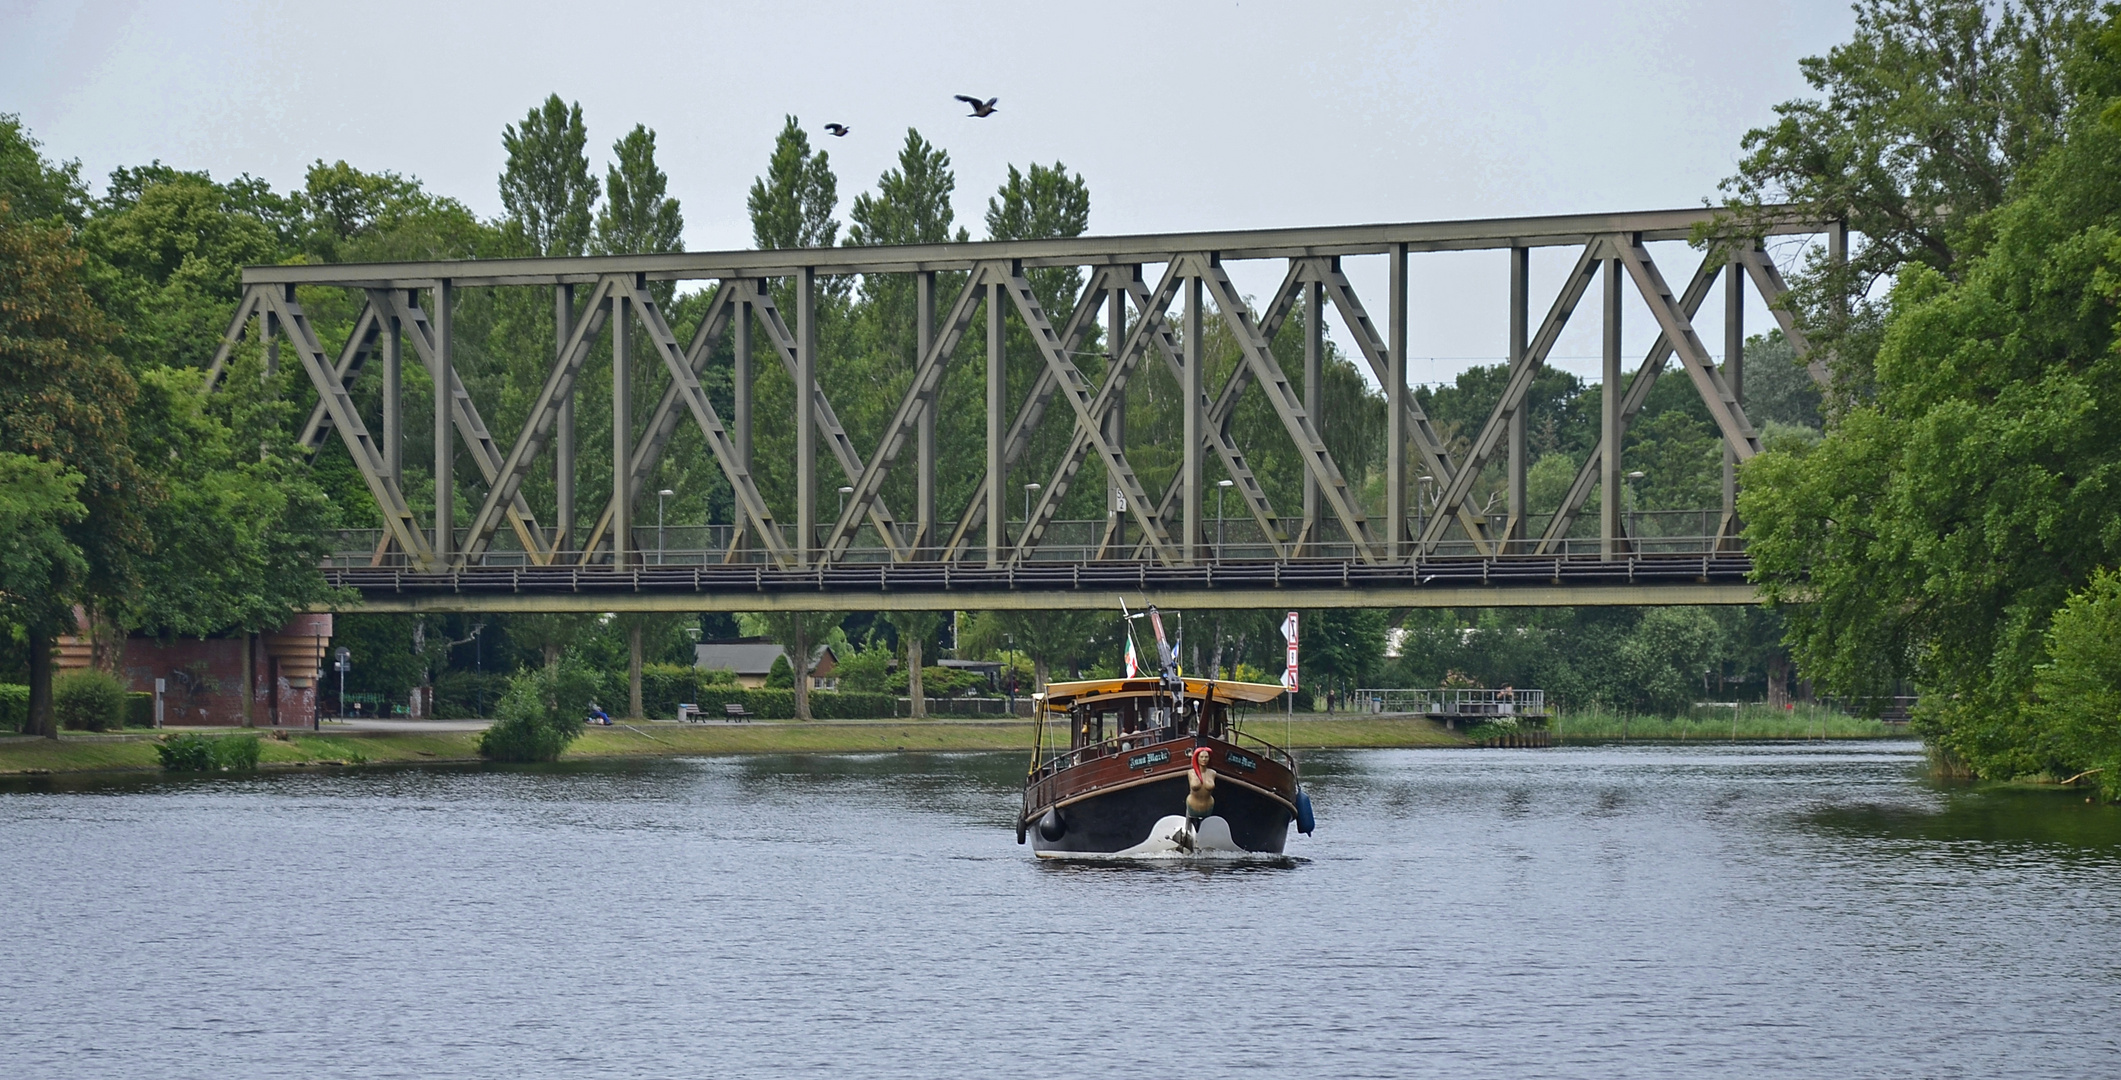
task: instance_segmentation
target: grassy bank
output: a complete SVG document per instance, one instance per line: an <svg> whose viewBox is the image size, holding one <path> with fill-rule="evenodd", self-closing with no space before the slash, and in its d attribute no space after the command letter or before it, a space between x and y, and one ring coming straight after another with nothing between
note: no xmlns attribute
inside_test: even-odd
<svg viewBox="0 0 2121 1080"><path fill-rule="evenodd" d="M566 751L565 759L757 753L843 753L987 751L1029 752L1033 728L1028 721L983 722L882 720L797 723L697 724L647 723L591 728ZM261 767L272 769L477 761L477 732L327 733L289 732L284 739L261 733ZM0 738L0 775L160 769L153 733L136 731L106 734L69 733L62 739ZM1298 749L1459 746L1466 740L1423 720L1354 717L1298 720L1288 728L1288 740ZM1283 742L1283 724L1255 720L1251 730L1276 742ZM219 738L242 734L232 729L208 735Z"/></svg>
<svg viewBox="0 0 2121 1080"><path fill-rule="evenodd" d="M1028 720L986 722L879 720L718 724L641 723L588 729L565 753L567 759L766 753L862 753L1030 750L1032 729ZM261 734L261 768L290 769L477 761L477 732L328 732ZM1450 747L1469 745L1465 736L1421 719L1354 715L1297 718L1285 725L1279 718L1255 717L1247 724L1251 733L1297 750ZM155 733L136 731L104 734L68 733L63 739L0 738L0 775L160 769ZM1703 711L1705 715L1671 719L1579 711L1557 718L1556 740L1575 743L1621 740L1722 741L1733 737L1730 711ZM1737 739L1872 738L1902 734L1897 728L1822 708L1801 707L1794 712L1738 709ZM208 737L241 735L232 729Z"/></svg>
<svg viewBox="0 0 2121 1080"><path fill-rule="evenodd" d="M1824 706L1799 705L1789 711L1753 704L1735 709L1700 709L1684 717L1639 716L1593 710L1573 711L1556 717L1552 725L1557 742L1603 742L1619 740L1669 741L1722 741L1879 738L1906 736L1906 727L1858 717Z"/></svg>

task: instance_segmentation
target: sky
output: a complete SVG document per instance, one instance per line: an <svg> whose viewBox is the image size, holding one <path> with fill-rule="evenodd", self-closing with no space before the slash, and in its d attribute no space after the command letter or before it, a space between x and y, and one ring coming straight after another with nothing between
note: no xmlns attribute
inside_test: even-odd
<svg viewBox="0 0 2121 1080"><path fill-rule="evenodd" d="M892 165L909 125L952 155L958 220L981 237L986 203L1010 165L1062 162L1090 184L1092 234L1238 229L1700 206L1734 170L1745 130L1772 121L1774 104L1807 94L1797 63L1846 39L1854 20L1844 0L1756 3L1064 3L719 5L435 2L387 7L260 0L220 3L0 0L0 112L16 112L51 157L80 160L90 177L154 159L224 178L246 172L291 189L315 159L407 174L491 217L499 214L500 131L552 92L582 105L599 176L612 143L638 122L653 128L692 251L749 247L744 198L787 114L798 116L838 173L842 211ZM1499 253L1415 256L1410 274L1410 378L1427 383L1502 357L1507 336L1505 259ZM1587 303L1555 350L1558 367L1596 373L1597 332ZM1573 252L1534 254L1534 320L1540 317ZM1351 262L1350 273L1374 314L1383 314L1383 259ZM1281 279L1279 266L1233 267L1239 286L1262 297ZM1639 354L1655 334L1639 302L1623 320L1628 347ZM1654 252L1677 289L1697 257L1679 245ZM1001 98L994 117L970 119L957 93ZM823 134L828 121L851 127L845 139ZM1756 301L1748 327L1769 325Z"/></svg>

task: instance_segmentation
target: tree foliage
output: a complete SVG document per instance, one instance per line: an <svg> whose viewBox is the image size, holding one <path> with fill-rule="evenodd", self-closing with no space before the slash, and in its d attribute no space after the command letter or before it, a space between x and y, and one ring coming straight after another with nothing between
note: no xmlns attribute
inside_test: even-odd
<svg viewBox="0 0 2121 1080"><path fill-rule="evenodd" d="M1818 443L1779 447L1749 463L1742 506L1761 582L1775 600L1788 606L1793 645L1808 675L1843 693L1880 693L1895 677L1913 677L1924 693L1918 721L1943 749L1987 776L2073 769L2084 760L2042 736L2027 714L2036 669L2046 658L2049 624L2067 598L2121 556L2121 357L2115 345L2121 294L2121 116L2108 110L2121 68L2121 32L2111 20L2072 63L2074 89L2086 94L2059 144L2025 169L2010 199L1978 222L1986 241L1950 273L1919 260L1901 268L1882 323L1874 399L1851 408Z"/></svg>
<svg viewBox="0 0 2121 1080"><path fill-rule="evenodd" d="M500 180L500 196L512 227L532 253L547 255L581 255L588 249L593 224L592 209L599 194L586 157L587 134L579 104L567 105L554 93L539 107L531 110L519 124L507 126L502 139L509 158Z"/></svg>

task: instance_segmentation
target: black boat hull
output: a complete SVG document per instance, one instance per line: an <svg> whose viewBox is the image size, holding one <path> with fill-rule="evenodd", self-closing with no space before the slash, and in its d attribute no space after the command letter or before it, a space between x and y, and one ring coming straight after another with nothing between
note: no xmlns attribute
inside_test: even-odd
<svg viewBox="0 0 2121 1080"><path fill-rule="evenodd" d="M1036 855L1056 858L1133 854L1186 853L1198 839L1202 852L1215 852L1225 843L1236 849L1231 853L1282 854L1294 815L1288 802L1228 776L1215 786L1213 810L1196 834L1171 845L1169 834L1183 823L1188 783L1183 771L1133 784L1096 791L1053 807L1029 827L1028 835Z"/></svg>

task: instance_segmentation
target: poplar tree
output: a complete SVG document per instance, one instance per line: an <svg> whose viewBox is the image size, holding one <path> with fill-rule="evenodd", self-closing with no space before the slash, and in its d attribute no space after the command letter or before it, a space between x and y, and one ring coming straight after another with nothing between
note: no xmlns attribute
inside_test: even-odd
<svg viewBox="0 0 2121 1080"><path fill-rule="evenodd" d="M509 156L499 182L500 195L512 228L534 253L545 255L581 255L588 249L593 225L592 209L599 194L586 157L586 132L579 104L567 105L554 93L540 107L532 109L520 124L505 127L502 139Z"/></svg>
<svg viewBox="0 0 2121 1080"><path fill-rule="evenodd" d="M674 252L682 249L683 218L678 200L667 195L667 177L655 161L656 133L643 125L639 125L613 145L614 163L607 168L604 209L598 212L596 247L601 254L629 254Z"/></svg>
<svg viewBox="0 0 2121 1080"><path fill-rule="evenodd" d="M786 115L784 127L777 137L766 175L756 179L746 201L752 221L756 246L763 250L805 247L830 247L837 242L839 223L832 215L837 205L836 181L829 164L829 152L813 151L797 117Z"/></svg>

